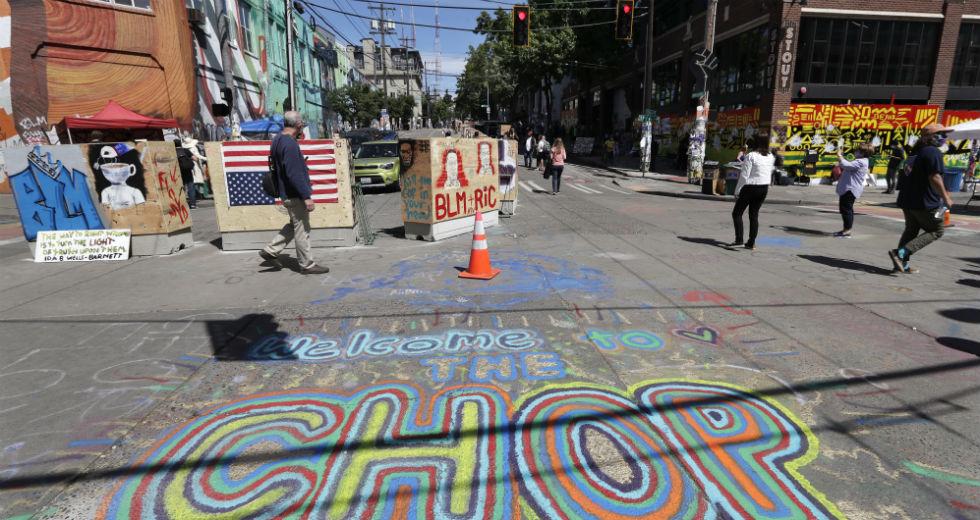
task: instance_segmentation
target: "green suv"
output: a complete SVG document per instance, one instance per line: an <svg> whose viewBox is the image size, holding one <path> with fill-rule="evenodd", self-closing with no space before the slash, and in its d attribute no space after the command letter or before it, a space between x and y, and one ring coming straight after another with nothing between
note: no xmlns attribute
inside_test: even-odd
<svg viewBox="0 0 980 520"><path fill-rule="evenodd" d="M353 172L355 181L363 187L381 187L397 189L399 185L400 165L397 141L370 141L362 143L355 154L353 162Z"/></svg>

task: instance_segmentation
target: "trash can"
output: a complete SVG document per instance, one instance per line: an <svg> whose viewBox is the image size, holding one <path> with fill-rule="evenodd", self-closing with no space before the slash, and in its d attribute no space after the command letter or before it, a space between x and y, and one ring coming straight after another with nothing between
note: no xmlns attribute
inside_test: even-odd
<svg viewBox="0 0 980 520"><path fill-rule="evenodd" d="M713 184L715 180L720 174L719 162L713 161L705 161L703 167L703 175L701 185L701 193L710 195L714 193L713 188Z"/></svg>
<svg viewBox="0 0 980 520"><path fill-rule="evenodd" d="M947 172L944 176L944 185L947 192L959 192L962 187L964 172L960 171L961 172Z"/></svg>
<svg viewBox="0 0 980 520"><path fill-rule="evenodd" d="M732 169L726 172L725 183L725 195L735 195L735 190L738 183L739 171L734 169Z"/></svg>

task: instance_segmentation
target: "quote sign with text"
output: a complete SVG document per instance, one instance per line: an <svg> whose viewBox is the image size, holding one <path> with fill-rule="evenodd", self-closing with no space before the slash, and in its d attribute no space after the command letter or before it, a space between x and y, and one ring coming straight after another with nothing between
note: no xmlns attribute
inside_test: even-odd
<svg viewBox="0 0 980 520"><path fill-rule="evenodd" d="M110 230L82 230L42 231L38 233L35 252L35 262L51 262L117 260L124 260L129 258L130 253L131 231L127 229L112 229Z"/></svg>

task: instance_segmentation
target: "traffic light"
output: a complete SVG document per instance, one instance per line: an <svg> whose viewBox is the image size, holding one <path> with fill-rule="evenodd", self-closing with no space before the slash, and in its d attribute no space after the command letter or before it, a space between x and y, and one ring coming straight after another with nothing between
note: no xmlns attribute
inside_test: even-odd
<svg viewBox="0 0 980 520"><path fill-rule="evenodd" d="M615 36L617 40L632 40L633 22L635 0L617 0L617 12Z"/></svg>
<svg viewBox="0 0 980 520"><path fill-rule="evenodd" d="M530 8L526 5L515 5L513 8L513 45L519 47L526 47L530 45Z"/></svg>

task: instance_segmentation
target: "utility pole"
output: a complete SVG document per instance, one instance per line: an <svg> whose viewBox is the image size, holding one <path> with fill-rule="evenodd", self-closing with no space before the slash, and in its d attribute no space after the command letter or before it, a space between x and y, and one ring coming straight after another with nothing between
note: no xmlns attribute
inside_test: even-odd
<svg viewBox="0 0 980 520"><path fill-rule="evenodd" d="M383 88L384 94L387 99L388 93L388 87L387 58L385 53L386 43L386 35L394 30L393 23L390 28L385 14L389 11L394 11L394 8L386 8L384 3L380 2L378 7L371 6L370 9L379 11L379 25L377 30L371 30L372 34L380 34L381 38L381 57Z"/></svg>
<svg viewBox="0 0 980 520"><path fill-rule="evenodd" d="M652 148L652 121L650 117L652 110L652 95L653 91L652 66L654 51L653 47L654 29L654 0L648 0L647 5L644 63L643 96L642 104L643 115L641 119L642 123L643 141L647 145L641 148L642 157L641 162L641 172L643 176L650 169Z"/></svg>
<svg viewBox="0 0 980 520"><path fill-rule="evenodd" d="M286 40L288 91L289 106L284 106L284 110L296 110L296 96L294 72L294 54L293 50L294 44L293 38L294 28L291 0L284 0L285 4Z"/></svg>
<svg viewBox="0 0 980 520"><path fill-rule="evenodd" d="M710 105L709 100L709 74L717 65L717 60L713 54L717 16L718 0L709 0L706 13L704 50L700 54L697 63L702 72L704 81L701 102L697 109L695 123L691 133L690 143L688 153L688 182L696 181L702 177L706 146L706 127Z"/></svg>

